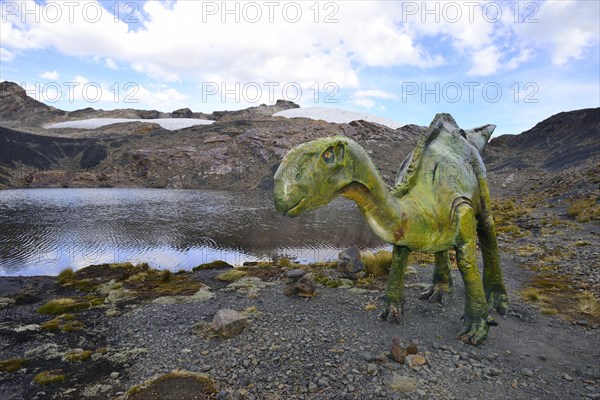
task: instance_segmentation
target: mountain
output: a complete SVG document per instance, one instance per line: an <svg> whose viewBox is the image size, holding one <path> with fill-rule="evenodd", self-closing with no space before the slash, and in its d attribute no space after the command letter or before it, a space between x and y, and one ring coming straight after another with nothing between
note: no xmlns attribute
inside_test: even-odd
<svg viewBox="0 0 600 400"><path fill-rule="evenodd" d="M44 104L27 95L26 91L19 85L12 82L5 81L0 83L0 120L4 121L19 120L21 124L32 125L37 125L58 116L65 115L66 112Z"/></svg>
<svg viewBox="0 0 600 400"><path fill-rule="evenodd" d="M210 114L195 113L188 109L175 110L171 113L132 109L104 111L90 108L69 112L55 109L28 97L23 89L13 83L3 81L0 85L2 102L0 108L0 187L96 187L100 186L221 189L232 190L267 189L271 187L273 174L286 152L298 144L320 137L341 134L352 138L366 148L388 184L392 184L400 163L413 148L425 126L407 125L396 129L363 120L346 123L334 123L306 118L289 118L273 116L280 111L298 109L296 104L280 100L275 105L264 105L236 111L216 111ZM518 195L545 188L575 188L582 191L591 190L600 182L598 167L600 159L600 108L565 112L552 116L519 135L505 135L492 139L486 149L484 158L489 174L490 186L494 195ZM87 118L108 118L139 118L147 121L113 124L94 129L44 129L44 124ZM158 118L201 118L216 121L209 125L200 125L172 131L166 130L149 119Z"/></svg>
<svg viewBox="0 0 600 400"><path fill-rule="evenodd" d="M505 135L492 139L486 151L488 164L493 164L495 169L500 169L507 166L518 167L539 167L545 170L554 171L574 166L600 154L600 108L591 108L559 113L552 116L537 124L532 128L518 135Z"/></svg>

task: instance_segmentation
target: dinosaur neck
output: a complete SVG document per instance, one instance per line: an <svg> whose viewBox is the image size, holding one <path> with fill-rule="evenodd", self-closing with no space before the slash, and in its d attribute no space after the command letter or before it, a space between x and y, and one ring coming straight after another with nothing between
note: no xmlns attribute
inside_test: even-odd
<svg viewBox="0 0 600 400"><path fill-rule="evenodd" d="M387 242L401 245L407 223L407 217L408 213L401 199L392 196L388 188L368 155L364 149L354 147L351 151L351 158L348 166L352 172L352 182L343 188L340 195L356 202L375 233Z"/></svg>

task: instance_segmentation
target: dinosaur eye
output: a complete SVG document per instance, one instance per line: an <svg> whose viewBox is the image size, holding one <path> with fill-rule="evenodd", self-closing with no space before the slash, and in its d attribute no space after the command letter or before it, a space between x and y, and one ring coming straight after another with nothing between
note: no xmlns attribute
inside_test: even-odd
<svg viewBox="0 0 600 400"><path fill-rule="evenodd" d="M331 163L332 162L334 158L334 154L332 149L327 149L322 155L323 160L327 163Z"/></svg>

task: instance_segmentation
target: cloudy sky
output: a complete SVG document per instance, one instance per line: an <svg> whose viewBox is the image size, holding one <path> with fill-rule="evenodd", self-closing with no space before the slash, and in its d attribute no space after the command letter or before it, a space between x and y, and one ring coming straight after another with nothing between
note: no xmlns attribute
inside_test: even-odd
<svg viewBox="0 0 600 400"><path fill-rule="evenodd" d="M89 107L108 109L128 107L166 111L188 106L194 111L233 110L286 98L307 107L316 105L357 110L405 123L428 124L436 112L451 112L463 128L493 123L498 125L496 134L519 133L557 112L600 106L599 2L595 0L564 1L427 1L226 1L14 1L2 0L0 15L0 80L14 81L27 88L29 94L46 103L68 110Z"/></svg>

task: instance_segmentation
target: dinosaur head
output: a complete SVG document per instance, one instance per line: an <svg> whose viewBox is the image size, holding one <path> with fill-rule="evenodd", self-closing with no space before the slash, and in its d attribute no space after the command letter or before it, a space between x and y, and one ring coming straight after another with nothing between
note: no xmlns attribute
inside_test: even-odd
<svg viewBox="0 0 600 400"><path fill-rule="evenodd" d="M349 156L349 148L350 140L342 136L322 138L302 144L294 148L285 156L275 174L274 179L274 196L276 210L290 217L294 217L306 211L315 209L327 204L337 196L340 189L349 184L351 180L351 172L346 168Z"/></svg>

